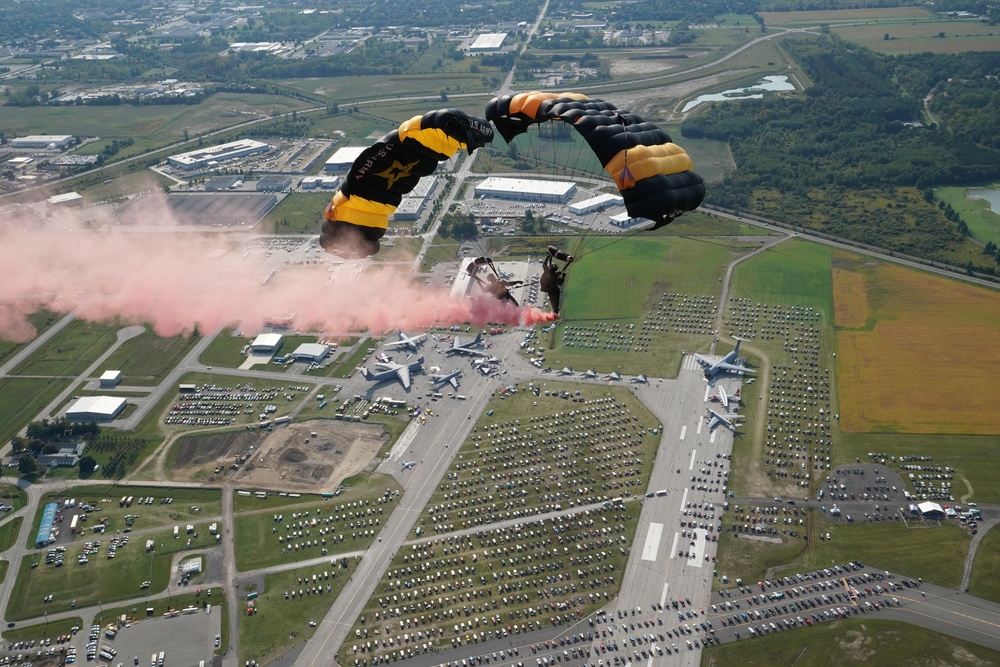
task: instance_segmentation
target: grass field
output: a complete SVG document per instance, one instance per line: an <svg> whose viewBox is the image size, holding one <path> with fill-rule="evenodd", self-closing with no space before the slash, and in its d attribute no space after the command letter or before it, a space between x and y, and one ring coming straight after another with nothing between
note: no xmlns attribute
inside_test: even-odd
<svg viewBox="0 0 1000 667"><path fill-rule="evenodd" d="M138 531L189 523L205 518L221 515L221 500L220 491L215 489L199 489L180 487L168 489L164 488L108 484L107 486L81 486L43 495L33 521L33 531L29 538L28 545L34 547L34 538L45 504L75 498L78 506L88 503L102 509L91 514L89 522L79 524L83 526L95 525L100 518L107 518L108 533L125 528L124 515L136 516L133 529ZM134 504L130 507L119 507L120 499L125 496L141 497L154 496L154 504ZM73 510L63 512L63 531L67 533ZM77 542L105 537L80 534L76 538ZM174 498L171 504L160 503L166 497ZM69 544L63 540L60 544Z"/></svg>
<svg viewBox="0 0 1000 667"><path fill-rule="evenodd" d="M38 335L61 319L65 315L55 313L48 311L40 310L28 316L28 320L36 331L34 338ZM24 343L15 343L0 337L0 364L4 363L9 358L21 350L28 341Z"/></svg>
<svg viewBox="0 0 1000 667"><path fill-rule="evenodd" d="M996 27L977 22L943 20L939 21L923 21L916 23L901 23L866 25L833 26L833 31L845 40L875 51L891 55L914 53L958 54L967 52L1000 51L1000 32ZM891 39L884 39L888 33Z"/></svg>
<svg viewBox="0 0 1000 667"><path fill-rule="evenodd" d="M969 188L961 187L943 187L935 190L935 195L939 201L948 202L968 226L971 237L980 243L984 244L990 241L1000 244L1000 215L992 211L989 202L983 199L968 196Z"/></svg>
<svg viewBox="0 0 1000 667"><path fill-rule="evenodd" d="M921 577L927 581L947 587L958 587L962 574L961 567L971 536L953 523L945 523L939 528L908 528L901 522L832 523L813 510L798 538L793 538L781 545L742 538L734 538L732 533L724 532L720 538L718 576L728 576L732 583L737 577L750 581L803 572L855 560L913 578ZM820 533L830 533L831 540L819 540Z"/></svg>
<svg viewBox="0 0 1000 667"><path fill-rule="evenodd" d="M983 538L977 550L969 586L969 592L976 596L996 602L1000 602L1000 527L994 526Z"/></svg>
<svg viewBox="0 0 1000 667"><path fill-rule="evenodd" d="M82 629L84 623L80 617L73 617L7 630L3 632L2 637L5 641L10 642L50 639L54 639L63 634L70 634L73 627L77 626Z"/></svg>
<svg viewBox="0 0 1000 667"><path fill-rule="evenodd" d="M222 332L213 339L202 353L199 360L202 364L227 368L238 368L246 359L246 355L241 352L250 340L245 336L233 336L231 330Z"/></svg>
<svg viewBox="0 0 1000 667"><path fill-rule="evenodd" d="M15 544L24 520L24 516L16 516L0 525L0 553L4 552Z"/></svg>
<svg viewBox="0 0 1000 667"><path fill-rule="evenodd" d="M873 22L878 21L886 22L890 21L913 20L924 19L929 21L939 15L919 7L882 7L878 8L864 9L857 8L847 9L805 11L770 12L758 12L767 26L810 26L824 24L835 25L839 23Z"/></svg>
<svg viewBox="0 0 1000 667"><path fill-rule="evenodd" d="M1000 326L1000 296L997 292L887 264L875 263L839 252L836 256L835 300L853 302L848 311L863 308L870 314L864 327L849 329L837 322L837 375L840 400L840 428L846 432L882 432L960 434L999 434L1000 426L994 416L994 402L990 392L975 390L993 385L993 370L1000 362L1000 350L988 343ZM863 292L856 280L842 280L850 272L863 276Z"/></svg>
<svg viewBox="0 0 1000 667"><path fill-rule="evenodd" d="M25 506L27 502L27 492L13 484L6 484L0 483L0 502L11 507L13 513Z"/></svg>
<svg viewBox="0 0 1000 667"><path fill-rule="evenodd" d="M289 650L306 642L315 633L315 628L309 626L309 621L320 622L357 567L357 559L347 559L347 569L337 565L326 565L268 575L264 578L264 586L255 602L257 612L251 616L245 613L245 609L239 609L239 640L238 656L240 664L252 659L263 665ZM284 599L284 592L321 586L323 593ZM309 584L300 583L299 578L309 578ZM311 579L314 574L321 580L314 584ZM243 597L251 591L241 591L239 596Z"/></svg>
<svg viewBox="0 0 1000 667"><path fill-rule="evenodd" d="M33 355L12 372L17 375L67 376L75 376L81 374L103 353L115 343L118 327L104 323L98 323L81 320L75 320L38 349Z"/></svg>
<svg viewBox="0 0 1000 667"><path fill-rule="evenodd" d="M682 351L700 350L708 343L706 335L659 332L653 333L647 350L636 352L634 348L614 350L563 345L567 327L589 327L611 323L624 329L642 324L645 314L667 293L718 297L720 280L728 262L747 251L749 245L712 238L636 237L609 238L599 237L585 240L580 254L572 241L568 241L569 250L582 256L573 265L566 282L558 327L540 339L547 342L546 364L553 367L596 368L603 372L645 373L665 377L675 376L679 369ZM627 271L615 270L625 265Z"/></svg>
<svg viewBox="0 0 1000 667"><path fill-rule="evenodd" d="M5 443L31 421L63 390L71 384L71 380L6 377L0 379L0 442Z"/></svg>
<svg viewBox="0 0 1000 667"><path fill-rule="evenodd" d="M296 550L290 545L308 540L322 540L321 548L326 549L331 557L341 553L367 549L375 537L351 536L356 532L347 525L355 520L343 518L344 510L338 509L343 505L356 502L369 504L379 512L372 516L384 522L400 498L396 493L385 494L387 490L393 491L402 490L393 478L381 475L365 476L361 483L352 485L351 489L334 498L283 507L280 513L285 517L281 523L275 523L273 509L262 509L238 514L235 519L236 563L238 571L246 571L320 556L320 548ZM308 513L321 522L315 527L304 526L302 539L288 539L290 532L287 527L293 524L292 513ZM323 520L331 517L337 519L328 524L322 523ZM329 529L329 534L321 535L319 529ZM333 538L341 534L346 538L342 541ZM380 524L371 528L377 532L382 528ZM279 542L278 536L286 538L285 542Z"/></svg>
<svg viewBox="0 0 1000 667"><path fill-rule="evenodd" d="M332 197L333 192L301 193L297 192L284 197L278 205L262 220L260 230L261 234L313 234L318 235L323 221L323 212Z"/></svg>
<svg viewBox="0 0 1000 667"><path fill-rule="evenodd" d="M771 635L707 648L703 653L701 664L705 667L829 667L866 667L873 664L886 665L905 665L909 667L932 667L1000 664L1000 653L972 643L906 623L879 619L876 615L826 622L812 627L800 628Z"/></svg>
<svg viewBox="0 0 1000 667"><path fill-rule="evenodd" d="M121 370L123 374L123 384L147 386L159 384L197 342L198 338L194 336L177 336L166 338L159 337L150 329L141 335L127 341L112 354L105 362L107 368Z"/></svg>
<svg viewBox="0 0 1000 667"><path fill-rule="evenodd" d="M93 623L103 625L103 621L117 618L124 614L128 617L137 620L149 617L158 617L170 610L179 610L189 606L197 606L202 607L210 603L214 609L222 607L223 619L221 632L224 646L226 637L228 631L225 616L226 611L224 606L225 600L224 590L221 586L208 589L202 589L202 594L197 594L194 590L177 595L164 595L152 598L139 605L130 605L119 607L112 607L104 606L103 613L94 614ZM153 608L152 614L147 614L147 608Z"/></svg>
<svg viewBox="0 0 1000 667"><path fill-rule="evenodd" d="M44 612L52 613L72 610L71 601L75 599L77 606L85 606L139 596L144 592L139 585L146 580L152 581L148 592L152 595L164 590L171 576L172 554L186 549L186 535L174 540L171 528L134 537L128 545L118 549L115 559L107 559L109 536L103 536L100 552L90 556L88 563L81 565L76 560L82 552L82 545L72 545L67 548L64 566L58 568L45 562L45 553L23 558L7 612L8 618L20 620L39 616ZM193 542L192 548L203 548L214 543L208 532L208 523L194 524L200 539ZM147 554L143 548L146 538L156 540L156 550ZM54 597L51 603L44 603L42 599L51 593ZM39 567L32 569L31 564L40 561Z"/></svg>

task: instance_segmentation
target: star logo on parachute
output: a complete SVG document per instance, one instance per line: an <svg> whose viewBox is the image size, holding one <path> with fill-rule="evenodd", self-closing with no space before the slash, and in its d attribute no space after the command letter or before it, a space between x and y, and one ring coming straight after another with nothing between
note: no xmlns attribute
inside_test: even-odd
<svg viewBox="0 0 1000 667"><path fill-rule="evenodd" d="M404 165L397 161L393 161L392 165L382 172L374 174L382 177L387 180L387 189L391 189L396 181L411 176L411 170L419 163L417 161Z"/></svg>

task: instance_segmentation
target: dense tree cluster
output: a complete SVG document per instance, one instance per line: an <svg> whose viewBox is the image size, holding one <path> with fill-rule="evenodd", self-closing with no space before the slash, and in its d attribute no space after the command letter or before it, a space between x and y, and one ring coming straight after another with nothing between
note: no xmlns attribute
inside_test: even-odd
<svg viewBox="0 0 1000 667"><path fill-rule="evenodd" d="M717 105L682 126L682 135L728 141L739 170L708 190L710 203L816 227L827 232L895 250L942 259L963 240L958 220L917 195L909 198L900 189L989 182L1000 178L1000 155L995 142L995 118L976 129L966 118L980 116L985 93L966 91L961 95L946 95L947 103L940 106L944 127L924 127L917 123L922 117L922 98L913 93L937 89L958 73L989 70L992 56L893 58L876 54L827 35L817 39L787 40L784 45L814 83L802 97L792 99L770 98Z"/></svg>

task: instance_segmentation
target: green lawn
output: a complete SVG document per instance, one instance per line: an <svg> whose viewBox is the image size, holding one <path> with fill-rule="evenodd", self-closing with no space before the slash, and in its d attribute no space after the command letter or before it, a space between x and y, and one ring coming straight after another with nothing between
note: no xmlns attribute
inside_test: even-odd
<svg viewBox="0 0 1000 667"><path fill-rule="evenodd" d="M360 530L349 528L348 523L359 520L346 518L345 513L352 510L342 508L352 503L370 503L377 513L364 518L376 518L381 523L365 528L377 532L398 502L400 488L393 478L381 475L365 476L361 483L352 485L351 489L334 498L316 501L314 495L309 503L284 507L278 513L270 508L237 514L235 530L237 570L245 571L317 557L325 550L331 557L340 553L367 549L374 540L375 535L367 536L357 534ZM293 533L289 528L300 522L291 518L292 513L309 513L311 518L319 521L315 527L307 525L294 529L303 533L301 538L289 537ZM321 545L306 548L303 543L307 540L321 540ZM283 520L277 523L274 519L276 513L282 514ZM298 550L296 544L302 545Z"/></svg>
<svg viewBox="0 0 1000 667"><path fill-rule="evenodd" d="M0 553L4 552L15 544L24 520L24 516L17 516L0 524Z"/></svg>
<svg viewBox="0 0 1000 667"><path fill-rule="evenodd" d="M625 335L639 333L645 314L654 309L665 292L718 298L726 264L749 250L751 244L714 238L691 238L636 236L608 237L598 236L567 240L565 248L580 257L571 267L564 289L564 302L556 328L539 339L546 348L546 365L556 368L568 366L578 369L594 368L602 372L618 371L631 374L645 373L656 376L673 377L679 370L683 351L705 351L709 339L707 335L695 333L676 333L664 330L648 332L650 340L646 349L638 351L630 344L615 350L567 345L566 332L574 327L585 329L619 327Z"/></svg>
<svg viewBox="0 0 1000 667"><path fill-rule="evenodd" d="M0 379L0 443L6 443L41 412L58 394L71 384L71 380L6 377Z"/></svg>
<svg viewBox="0 0 1000 667"><path fill-rule="evenodd" d="M28 546L34 546L34 540L45 504L52 502L62 503L66 499L77 499L77 506L87 503L102 509L86 515L90 519L80 527L96 526L101 518L107 518L107 536L126 527L124 516L129 515L135 516L132 530L141 531L155 528L195 522L202 519L221 515L221 492L216 489L150 487L108 484L107 486L89 486L70 487L60 492L44 494L33 521L33 530L28 540ZM154 496L154 505L134 503L131 507L118 507L123 496L142 497ZM111 539L89 532L76 536L76 542L98 539L105 541ZM67 509L63 513L63 531L67 533L72 514L85 512ZM167 497L173 498L173 502L167 505L160 502Z"/></svg>
<svg viewBox="0 0 1000 667"><path fill-rule="evenodd" d="M159 384L197 342L198 336L177 336L166 338L158 336L150 329L141 335L127 341L112 354L104 363L107 368L123 371L123 385L141 385L145 386Z"/></svg>
<svg viewBox="0 0 1000 667"><path fill-rule="evenodd" d="M73 627L83 628L83 622L80 616L58 620L10 629L3 632L2 637L6 642L11 642L35 640L54 639L63 634L70 634Z"/></svg>
<svg viewBox="0 0 1000 667"><path fill-rule="evenodd" d="M12 512L15 512L25 506L27 502L27 492L13 484L4 484L0 483L0 502L12 507Z"/></svg>
<svg viewBox="0 0 1000 667"><path fill-rule="evenodd" d="M59 314L44 310L40 310L28 316L28 322L35 328L36 332L32 339L58 321L65 315ZM0 338L0 363L4 363L9 358L21 350L30 341L26 341L18 343L8 340Z"/></svg>
<svg viewBox="0 0 1000 667"><path fill-rule="evenodd" d="M252 340L244 336L232 336L232 330L228 332L222 332L213 339L202 353L198 360L203 364L228 368L238 368L246 359L246 355L242 353L242 349Z"/></svg>
<svg viewBox="0 0 1000 667"><path fill-rule="evenodd" d="M102 618L109 621L119 617L123 614L134 619L161 616L169 610L179 610L192 605L202 607L211 604L214 610L220 607L225 615L225 598L224 589L219 587L208 589L203 589L200 595L193 588L188 592L177 595L162 595L148 600L139 605L131 605L119 607L112 607L104 606L103 613L96 613L92 623L102 624ZM226 638L227 628L224 614L222 626L222 637ZM153 612L147 614L147 608L152 608Z"/></svg>
<svg viewBox="0 0 1000 667"><path fill-rule="evenodd" d="M315 628L309 626L309 621L320 622L355 570L358 560L347 558L347 568L341 567L340 563L295 570L265 576L263 589L256 591L259 595L255 601L256 614L248 615L244 607L239 610L239 639L238 656L240 665L253 658L260 664L267 664L276 657L297 646L304 644L315 633ZM296 594L294 599L284 600L284 593L309 587L322 587L323 592L300 596ZM240 597L244 598L252 591L240 590ZM300 583L299 578L309 578L309 584ZM312 583L313 574L319 581Z"/></svg>
<svg viewBox="0 0 1000 667"><path fill-rule="evenodd" d="M81 374L103 353L114 344L119 326L80 320L74 320L39 349L28 359L13 371L18 375L66 376L75 376Z"/></svg>
<svg viewBox="0 0 1000 667"><path fill-rule="evenodd" d="M119 549L114 560L107 558L110 535L96 536L102 543L99 553L90 556L88 563L81 565L77 560L83 549L78 543L68 547L65 556L65 565L61 567L45 563L45 551L23 558L7 612L7 618L18 620L36 617L46 612L70 611L72 599L81 607L142 595L141 582L148 580L152 582L148 592L152 595L164 590L171 576L172 553L186 549L187 537L181 522L181 537L175 540L171 529L138 535L130 540L129 544ZM193 541L192 548L202 548L214 544L214 540L208 533L208 523L196 523L194 527L200 538ZM155 552L146 553L143 546L148 538L156 541ZM51 593L54 597L53 601L46 604L42 599ZM35 562L40 564L35 568L30 567Z"/></svg>
<svg viewBox="0 0 1000 667"><path fill-rule="evenodd" d="M947 587L957 587L961 580L963 563L970 539L969 533L950 522L938 528L908 528L901 522L832 523L811 510L806 526L799 526L799 538L789 538L781 545L743 538L734 538L731 532L724 531L720 538L718 576L727 576L732 583L737 577L749 581L761 581L770 568L777 568L769 577L801 572L856 560L913 578L918 578ZM819 540L820 533L830 533L831 540ZM730 526L731 518L727 515L723 518L724 527Z"/></svg>
<svg viewBox="0 0 1000 667"><path fill-rule="evenodd" d="M294 234L319 234L321 225L323 221L323 213L334 192L327 192L305 193L295 192L284 197L281 201L262 221L261 233Z"/></svg>
<svg viewBox="0 0 1000 667"><path fill-rule="evenodd" d="M988 533L984 535L976 553L969 588L970 593L979 597L1000 603L1000 527L995 526Z"/></svg>
<svg viewBox="0 0 1000 667"><path fill-rule="evenodd" d="M944 187L935 189L935 195L938 200L950 204L964 222L968 225L970 236L981 244L985 244L990 241L1000 244L1000 215L992 211L989 202L983 199L967 196L970 188L962 187Z"/></svg>
<svg viewBox="0 0 1000 667"><path fill-rule="evenodd" d="M964 641L914 625L867 616L833 621L708 648L704 651L701 664L705 667L865 667L872 665L905 665L909 667L941 667L947 665L1000 665L1000 653L970 642Z"/></svg>

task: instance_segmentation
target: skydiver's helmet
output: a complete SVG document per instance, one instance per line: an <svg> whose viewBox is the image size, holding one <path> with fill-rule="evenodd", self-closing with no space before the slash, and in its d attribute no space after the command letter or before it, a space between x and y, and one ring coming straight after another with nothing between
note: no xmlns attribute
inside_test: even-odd
<svg viewBox="0 0 1000 667"><path fill-rule="evenodd" d="M385 233L385 229L350 224L339 221L333 221L325 220L322 226L318 244L327 252L341 256L348 259L361 259L377 254L380 249L380 239Z"/></svg>

